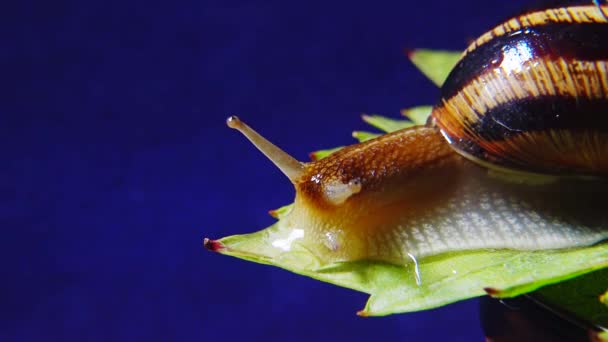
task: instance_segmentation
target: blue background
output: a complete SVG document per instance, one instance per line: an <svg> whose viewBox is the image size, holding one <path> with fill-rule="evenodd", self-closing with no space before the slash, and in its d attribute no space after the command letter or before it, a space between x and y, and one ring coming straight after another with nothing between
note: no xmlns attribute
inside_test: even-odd
<svg viewBox="0 0 608 342"><path fill-rule="evenodd" d="M397 117L400 109L434 102L439 91L405 59L403 49L416 47L458 49L503 18L518 11L526 1L270 1L59 1L3 3L0 60L2 67L0 101L0 213L2 276L0 283L0 341L86 341L145 340L181 341L304 340L482 340L476 299L425 312L365 319L354 315L365 303L366 295L294 275L286 271L210 253L202 248L202 238L253 232L274 222L266 211L290 202L294 193L288 181L241 136L225 127L225 117L235 113L301 161L313 150L351 143L350 131L368 128L360 121L360 113L376 113Z"/></svg>

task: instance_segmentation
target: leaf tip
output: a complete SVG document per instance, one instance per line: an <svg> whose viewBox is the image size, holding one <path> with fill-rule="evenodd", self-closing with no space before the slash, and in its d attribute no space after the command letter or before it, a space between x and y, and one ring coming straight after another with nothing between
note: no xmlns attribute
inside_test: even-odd
<svg viewBox="0 0 608 342"><path fill-rule="evenodd" d="M589 341L596 342L604 342L608 341L608 331L601 330L603 331L590 330L589 333Z"/></svg>
<svg viewBox="0 0 608 342"><path fill-rule="evenodd" d="M405 56L409 59L411 60L416 52L416 49L409 48L405 48L404 51Z"/></svg>
<svg viewBox="0 0 608 342"><path fill-rule="evenodd" d="M486 287L482 289L488 294L488 295L492 297L496 297L500 295L501 291L495 288L490 287Z"/></svg>
<svg viewBox="0 0 608 342"><path fill-rule="evenodd" d="M362 317L369 317L369 313L364 309L356 312L357 316Z"/></svg>
<svg viewBox="0 0 608 342"><path fill-rule="evenodd" d="M599 298L598 298L601 303L607 306L608 306L608 291L606 291L606 292L599 295Z"/></svg>
<svg viewBox="0 0 608 342"><path fill-rule="evenodd" d="M316 152L310 152L308 155L310 160L314 162L315 161L319 160L320 158L318 156L318 152L314 151ZM271 215L272 217L272 212Z"/></svg>
<svg viewBox="0 0 608 342"><path fill-rule="evenodd" d="M203 242L203 246L208 250L212 252L220 252L225 249L227 248L224 244L217 240L212 240L208 238L204 238Z"/></svg>

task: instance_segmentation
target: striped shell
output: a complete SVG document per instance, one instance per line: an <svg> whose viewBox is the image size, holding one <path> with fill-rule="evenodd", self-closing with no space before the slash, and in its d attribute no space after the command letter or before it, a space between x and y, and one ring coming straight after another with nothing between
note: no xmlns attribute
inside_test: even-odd
<svg viewBox="0 0 608 342"><path fill-rule="evenodd" d="M498 167L551 174L608 175L608 21L592 1L579 2L567 6L531 11L510 19L484 34L469 46L441 89L441 100L433 111L433 120L444 136L458 152L471 159ZM601 7L608 13L608 6Z"/></svg>

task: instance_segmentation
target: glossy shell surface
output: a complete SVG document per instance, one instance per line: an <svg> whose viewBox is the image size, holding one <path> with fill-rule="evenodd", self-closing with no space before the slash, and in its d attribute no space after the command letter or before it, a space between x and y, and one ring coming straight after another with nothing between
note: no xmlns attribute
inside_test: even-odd
<svg viewBox="0 0 608 342"><path fill-rule="evenodd" d="M442 87L440 101L433 111L433 120L444 136L458 152L474 160L501 167L531 172L558 174L608 175L608 22L596 5L589 1L558 7L530 11L508 20L481 36L468 47Z"/></svg>

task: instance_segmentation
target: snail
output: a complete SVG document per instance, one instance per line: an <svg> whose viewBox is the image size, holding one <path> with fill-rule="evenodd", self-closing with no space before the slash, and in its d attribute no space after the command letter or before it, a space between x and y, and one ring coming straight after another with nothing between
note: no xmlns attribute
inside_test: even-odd
<svg viewBox="0 0 608 342"><path fill-rule="evenodd" d="M345 147L323 159L306 163L298 161L268 141L235 116L227 120L228 126L241 132L281 170L294 185L296 192L293 208L281 218L282 227L291 233L288 242L300 244L326 263L361 260L374 260L397 264L445 252L482 249L542 250L582 247L599 243L608 238L608 22L603 12L607 9L596 1L578 1L565 6L538 9L509 19L481 36L467 48L441 88L441 95L426 124L390 133L365 142ZM213 240L206 240L205 245L211 249L219 248ZM276 248L289 249L284 243Z"/></svg>

